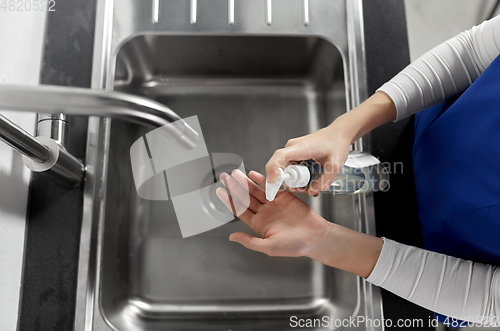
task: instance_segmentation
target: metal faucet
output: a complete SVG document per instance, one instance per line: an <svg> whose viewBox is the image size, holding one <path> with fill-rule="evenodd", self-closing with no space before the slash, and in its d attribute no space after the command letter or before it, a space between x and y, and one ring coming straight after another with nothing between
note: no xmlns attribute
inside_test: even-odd
<svg viewBox="0 0 500 331"><path fill-rule="evenodd" d="M79 185L85 176L85 168L82 162L70 154L65 147L66 135L68 127L65 115L94 116L111 117L154 128L160 127L172 123L176 125L169 125L162 131L175 141L187 149L193 148L198 140L198 133L169 108L155 101L142 97L116 92L69 87L40 86L0 85L0 109L40 113L38 120L38 136L34 137L0 114L0 139L22 154L24 164L31 170L49 176L62 186L71 187Z"/></svg>

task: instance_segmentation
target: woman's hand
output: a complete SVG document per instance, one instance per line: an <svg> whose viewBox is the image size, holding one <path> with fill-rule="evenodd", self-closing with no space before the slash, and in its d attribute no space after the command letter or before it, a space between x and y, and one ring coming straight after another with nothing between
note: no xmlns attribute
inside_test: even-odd
<svg viewBox="0 0 500 331"><path fill-rule="evenodd" d="M230 176L224 173L220 175L220 180L231 193L222 188L217 189L216 193L220 200L236 215L262 237L257 238L245 233L240 232L231 234L229 240L237 242L250 249L262 252L271 256L287 256L291 257L304 256L311 256L314 247L320 241L331 223L323 218L306 204L289 192L285 191L279 192L274 201L270 203L266 199L264 190L257 185L265 186L265 176L253 171L249 173L251 180L239 170L234 170Z"/></svg>
<svg viewBox="0 0 500 331"><path fill-rule="evenodd" d="M277 179L279 173L278 168L284 169L293 161L299 161L312 159L321 165L323 169L323 174L307 188L307 193L313 196L317 196L320 191L326 191L330 187L346 160L348 155L351 143L351 139L348 135L343 134L343 130L337 129L338 125L334 121L331 125L316 132L305 136L288 140L284 148L276 150L268 162L266 166L267 181L271 183ZM304 189L290 189L295 192L304 192Z"/></svg>
<svg viewBox="0 0 500 331"><path fill-rule="evenodd" d="M279 192L274 201L270 202L266 200L264 190L260 187L265 185L265 176L251 170L249 174L251 180L240 171L236 170L230 175L222 173L220 179L229 192L223 188L218 188L216 192L220 200L236 215L256 232L261 237L254 237L246 233L238 232L230 235L230 240L241 244L247 248L264 253L271 256L286 256L291 257L304 256L309 257L327 265L345 270L356 274L362 277L368 277L376 263L382 247L382 239L364 234L327 221L306 204L289 192L285 191Z"/></svg>
<svg viewBox="0 0 500 331"><path fill-rule="evenodd" d="M266 165L267 182L271 183L275 181L279 173L279 168L285 169L293 161L300 161L312 159L319 163L323 168L324 172L318 180L311 184L307 191L311 196L317 196L319 192L328 190L347 158L351 144L372 129L396 118L396 109L391 99L384 92L377 92L359 106L339 117L327 127L309 135L289 140L284 148L276 151ZM305 190L294 189L294 193Z"/></svg>

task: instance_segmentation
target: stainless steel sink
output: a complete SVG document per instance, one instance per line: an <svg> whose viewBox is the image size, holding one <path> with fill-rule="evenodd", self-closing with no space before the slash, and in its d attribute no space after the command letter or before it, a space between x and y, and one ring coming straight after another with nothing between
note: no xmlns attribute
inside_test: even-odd
<svg viewBox="0 0 500 331"><path fill-rule="evenodd" d="M313 132L324 126L365 97L364 76L359 23L360 1L325 1L217 1L173 1L153 2L147 11L135 1L114 2L102 0L99 4L97 47L94 65L94 87L141 95L163 103L184 118L197 114L209 153L233 153L242 157L247 169L262 172L269 157L290 138ZM150 129L125 122L93 119L89 125L86 194L80 256L79 286L75 330L291 330L290 317L321 318L326 315L338 321L360 316L373 319L381 317L381 304L378 290L358 277L305 258L278 258L251 251L228 241L229 234L236 231L253 232L237 219L213 230L188 238L182 238L171 201L153 201L141 199L136 193L130 162L130 146ZM337 196L322 195L318 198L299 196L326 219L360 231L373 233L374 225L372 199L371 195ZM356 329L382 329L360 325ZM228 14L219 17L224 8ZM354 148L362 149L360 141Z"/></svg>

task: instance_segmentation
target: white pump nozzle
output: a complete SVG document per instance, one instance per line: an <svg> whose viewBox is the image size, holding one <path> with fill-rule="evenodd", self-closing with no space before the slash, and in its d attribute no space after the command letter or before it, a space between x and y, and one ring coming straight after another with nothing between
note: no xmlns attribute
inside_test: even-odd
<svg viewBox="0 0 500 331"><path fill-rule="evenodd" d="M284 180L284 174L283 170L279 167L279 174L277 178L274 182L270 183L266 181L266 189L265 187L266 199L269 201L273 201L277 194Z"/></svg>
<svg viewBox="0 0 500 331"><path fill-rule="evenodd" d="M277 194L284 181L288 187L295 188L306 187L310 180L310 174L309 170L306 166L302 165L290 165L283 171L280 167L278 178L272 183L266 182L266 199L269 201L273 201Z"/></svg>

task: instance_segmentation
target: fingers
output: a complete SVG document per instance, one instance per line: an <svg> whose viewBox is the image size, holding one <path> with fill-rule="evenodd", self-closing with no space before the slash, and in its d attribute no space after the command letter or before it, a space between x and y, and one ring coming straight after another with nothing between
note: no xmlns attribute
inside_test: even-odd
<svg viewBox="0 0 500 331"><path fill-rule="evenodd" d="M304 137L299 137L297 138L289 139L286 144L285 147L285 148L290 147L300 142L300 140Z"/></svg>
<svg viewBox="0 0 500 331"><path fill-rule="evenodd" d="M243 182L243 186L238 183L234 178L225 173L220 174L220 180L223 184L229 191L231 196L235 198L241 205L255 213L259 208L261 204L258 200L249 193L248 188L248 181L245 175L240 172L240 173L244 178Z"/></svg>
<svg viewBox="0 0 500 331"><path fill-rule="evenodd" d="M308 190L308 193L313 196L319 194L320 191L327 191L330 187L344 164L341 162L323 162L323 172L321 176L315 181L311 184Z"/></svg>
<svg viewBox="0 0 500 331"><path fill-rule="evenodd" d="M250 171L249 173L249 177L260 186L265 187L266 181L266 177L265 177L261 174L255 171ZM291 189L289 188L290 191L297 193L305 193L307 192L307 188L297 188ZM262 204L269 202L265 198L265 191L262 189L259 190L263 193L262 198L261 202L264 203ZM287 191L281 187L277 194L277 196L281 195L284 191L285 193Z"/></svg>
<svg viewBox="0 0 500 331"><path fill-rule="evenodd" d="M316 196L318 195L320 191L327 191L332 184L335 178L336 177L329 174L322 174L318 179L311 184L307 190L308 191L306 192L312 196Z"/></svg>
<svg viewBox="0 0 500 331"><path fill-rule="evenodd" d="M224 188L220 187L215 191L217 196L232 213L240 218L244 222L250 226L252 216L255 215L252 211L245 207L240 204L236 199L232 199L231 195Z"/></svg>
<svg viewBox="0 0 500 331"><path fill-rule="evenodd" d="M311 158L311 152L306 144L297 144L290 147L286 147L282 149L276 150L275 152L266 165L266 169L267 181L270 183L274 182L277 178L279 174L279 168L283 169L287 167L291 161L297 161L306 160Z"/></svg>
<svg viewBox="0 0 500 331"><path fill-rule="evenodd" d="M264 253L265 254L270 255L271 251L271 246L269 243L269 239L265 239L254 237L246 233L241 232L237 232L230 235L229 240L235 242L239 243L245 247L252 250Z"/></svg>
<svg viewBox="0 0 500 331"><path fill-rule="evenodd" d="M262 187L265 187L266 179L263 175L255 171L250 171L249 173L249 177L256 183ZM264 196L265 198L265 193Z"/></svg>
<svg viewBox="0 0 500 331"><path fill-rule="evenodd" d="M287 188L290 192L297 193L308 193L308 189L309 189L308 187L302 188L291 188L287 186Z"/></svg>
<svg viewBox="0 0 500 331"><path fill-rule="evenodd" d="M266 203L265 193L266 192L251 180L242 172L237 169L233 171L231 175L238 183L244 187L246 187L251 196L255 197L260 203ZM265 182L265 178L261 175L264 179Z"/></svg>

